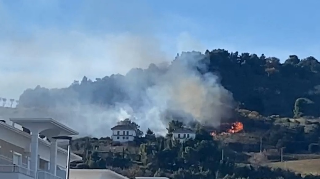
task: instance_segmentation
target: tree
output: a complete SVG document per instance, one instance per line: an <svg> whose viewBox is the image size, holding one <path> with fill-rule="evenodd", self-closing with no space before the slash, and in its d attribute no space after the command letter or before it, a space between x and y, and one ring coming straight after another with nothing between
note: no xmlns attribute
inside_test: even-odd
<svg viewBox="0 0 320 179"><path fill-rule="evenodd" d="M195 139L199 141L208 140L213 140L213 138L208 131L207 131L202 127L198 127L196 131L196 137Z"/></svg>
<svg viewBox="0 0 320 179"><path fill-rule="evenodd" d="M3 107L5 107L7 99L6 98L2 98L3 103Z"/></svg>
<svg viewBox="0 0 320 179"><path fill-rule="evenodd" d="M297 55L290 55L288 59L284 62L284 64L297 65L300 61L300 60Z"/></svg>
<svg viewBox="0 0 320 179"><path fill-rule="evenodd" d="M173 120L169 122L167 130L169 134L173 132L175 130L183 127L183 122L175 120Z"/></svg>
<svg viewBox="0 0 320 179"><path fill-rule="evenodd" d="M13 103L15 100L14 99L10 99L10 107L12 108Z"/></svg>
<svg viewBox="0 0 320 179"><path fill-rule="evenodd" d="M308 109L306 109L309 104L313 104L313 101L309 100L311 99L305 98L298 98L295 102L294 107L293 114L294 112L294 117L297 118L304 116L307 110Z"/></svg>
<svg viewBox="0 0 320 179"><path fill-rule="evenodd" d="M137 136L140 137L144 134L143 133L140 129L140 126L134 122L132 121L128 118L127 118L123 120L118 122L118 125L128 125L133 127L136 131Z"/></svg>
<svg viewBox="0 0 320 179"><path fill-rule="evenodd" d="M148 127L146 134L147 135L154 135L154 132L149 128Z"/></svg>
<svg viewBox="0 0 320 179"><path fill-rule="evenodd" d="M146 130L146 136L145 134L146 139L151 140L149 141L153 141L157 138L156 137L154 133L151 129L148 128L147 132Z"/></svg>

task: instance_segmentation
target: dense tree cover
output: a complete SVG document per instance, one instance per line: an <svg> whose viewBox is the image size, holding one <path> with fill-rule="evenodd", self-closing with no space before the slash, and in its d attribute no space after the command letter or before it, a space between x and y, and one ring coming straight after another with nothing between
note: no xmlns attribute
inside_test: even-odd
<svg viewBox="0 0 320 179"><path fill-rule="evenodd" d="M110 151L107 155L101 155L89 145L82 145L90 154L84 157L84 163L73 164L72 167L80 169L85 168L99 169L108 168L131 178L138 176L164 176L175 179L200 179L198 178L207 179L211 178L228 179L238 179L245 178L249 179L268 178L272 179L277 178L287 178L298 179L302 177L291 172L278 169L273 169L266 167L254 167L250 165L239 165L230 157L232 152L228 148L212 138L208 132L201 127L197 126L195 141L191 139L181 143L173 139L169 136L165 137L155 137L153 132L148 128L145 137L141 137L139 140L144 141L138 147L139 151L136 155L132 155L125 149L115 153ZM171 121L168 128L168 132L175 128L184 125L176 121ZM308 176L305 178L320 178L318 177ZM222 149L225 151L222 158ZM86 141L90 140L87 137Z"/></svg>
<svg viewBox="0 0 320 179"><path fill-rule="evenodd" d="M257 111L261 114L266 115L278 114L285 116L292 116L299 113L293 114L295 103L298 98L305 98L313 101L313 105L309 105L316 110L309 110L309 113L303 115L320 116L320 110L316 108L320 103L319 87L320 75L320 63L313 57L308 57L304 59L300 59L295 55L291 55L281 64L280 59L273 57L259 56L255 54L246 53L230 52L220 49L210 51L206 51L203 62L208 68L208 70L216 74L220 77L222 85L227 89L232 92L235 99L242 108ZM127 99L126 92L122 90L117 90L122 88L121 83L134 77L142 77L146 82L148 77L157 73L161 73L161 69L154 65L151 65L147 70L135 69L126 76L118 75L113 75L102 78L97 78L95 82L84 77L81 82L75 81L69 88L51 90L39 87L32 90L25 91L21 96L19 105L27 107L47 106L54 105L57 100L62 100L70 99L70 95L83 102L87 102L106 105L111 105L119 101ZM153 84L151 80L146 84L140 84L142 89Z"/></svg>
<svg viewBox="0 0 320 179"><path fill-rule="evenodd" d="M291 55L281 63L279 58L247 53L229 52L222 49L217 49L210 51L206 51L200 62L210 72L218 76L222 85L231 92L240 109L246 109L253 111L248 116L256 116L254 120L240 118L244 124L246 132L253 132L260 130L266 132L261 136L265 145L269 145L278 148L285 147L286 152L293 152L304 151L309 148L311 143L318 143L319 133L319 124L312 124L310 129L300 124L299 120L292 122L285 118L277 120L273 117L262 117L276 115L299 118L306 116L320 117L320 94L320 63L313 57L301 59L295 55ZM226 157L221 161L221 150L224 146L218 142L214 141L207 131L200 126L195 126L197 133L196 139L182 144L171 140L170 132L184 125L178 121L171 121L168 126L168 135L164 137L156 137L151 130L146 131L145 137L138 138L135 143L139 146L138 159L125 150L115 153L111 152L105 157L100 156L92 142L88 139L84 144L75 144L76 149L83 149L84 163L78 163L73 167L80 168L110 168L128 176L168 176L172 178L226 178L293 178L303 178L288 171L276 170L263 167L239 166L225 153ZM67 88L50 90L39 86L32 90L26 90L19 99L19 107L52 107L58 104L67 103L72 105L77 103L102 105L101 106L115 105L119 102L128 101L135 97L136 106L139 106L139 93L134 96L129 96L130 86L122 86L130 84L142 91L153 85L155 81L149 80L155 75L163 73L163 70L155 65L150 65L148 69L134 69L126 75L114 75L98 78L94 81L84 77L80 82L76 81ZM132 79L140 79L132 83ZM202 74L202 69L197 70ZM313 178L309 176L305 178Z"/></svg>

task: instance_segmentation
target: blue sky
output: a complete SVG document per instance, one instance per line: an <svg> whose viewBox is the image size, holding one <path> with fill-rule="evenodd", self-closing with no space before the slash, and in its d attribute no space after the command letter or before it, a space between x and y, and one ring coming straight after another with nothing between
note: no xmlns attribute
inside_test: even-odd
<svg viewBox="0 0 320 179"><path fill-rule="evenodd" d="M86 0L0 0L0 86L1 90L0 96L10 98L17 98L27 88L34 88L37 84L48 87L62 87L67 86L74 80L86 75L93 79L114 73L125 73L133 67L147 67L149 63L157 63L174 58L175 54L182 51L222 48L232 51L247 52L259 54L263 53L267 56L275 56L283 60L291 54L295 54L302 58L309 56L320 58L320 13L318 9L320 5L320 1L316 0L300 1L278 0L244 0L240 1L232 0L200 0L196 1L184 0L163 0L159 1L145 0L98 0L92 1Z"/></svg>

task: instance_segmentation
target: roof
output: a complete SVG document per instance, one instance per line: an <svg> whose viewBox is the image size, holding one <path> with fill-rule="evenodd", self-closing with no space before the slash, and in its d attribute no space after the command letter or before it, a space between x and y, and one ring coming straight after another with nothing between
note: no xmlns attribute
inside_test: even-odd
<svg viewBox="0 0 320 179"><path fill-rule="evenodd" d="M11 121L20 125L24 127L29 128L35 126L41 126L40 132L47 129L52 129L57 130L54 132L58 131L59 134L57 135L76 135L80 134L76 131L62 124L51 118L10 118ZM46 137L48 135L47 133ZM52 134L52 131L51 132Z"/></svg>
<svg viewBox="0 0 320 179"><path fill-rule="evenodd" d="M187 128L180 128L175 130L171 133L196 133L192 130Z"/></svg>
<svg viewBox="0 0 320 179"><path fill-rule="evenodd" d="M70 169L70 179L128 179L128 178L113 171L106 169Z"/></svg>
<svg viewBox="0 0 320 179"><path fill-rule="evenodd" d="M111 130L135 130L135 128L129 125L117 125L113 127L112 126Z"/></svg>
<svg viewBox="0 0 320 179"><path fill-rule="evenodd" d="M0 122L0 127L4 127L20 135L22 135L26 137L31 139L31 135L10 125L9 124ZM71 160L80 160L83 158L71 152ZM41 143L48 147L50 146L50 143L44 140L40 139L39 138L39 143ZM57 147L58 151L62 153L67 155L68 154L67 150L64 149L60 147Z"/></svg>

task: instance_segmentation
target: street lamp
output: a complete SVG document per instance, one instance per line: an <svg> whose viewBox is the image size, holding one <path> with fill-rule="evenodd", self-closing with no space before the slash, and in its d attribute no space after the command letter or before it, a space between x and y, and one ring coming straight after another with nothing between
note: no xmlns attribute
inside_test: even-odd
<svg viewBox="0 0 320 179"><path fill-rule="evenodd" d="M68 136L55 136L57 137L52 137L53 139L68 140L68 149L67 162L66 175L66 179L69 179L70 167L70 163L71 147L71 143L72 137Z"/></svg>

